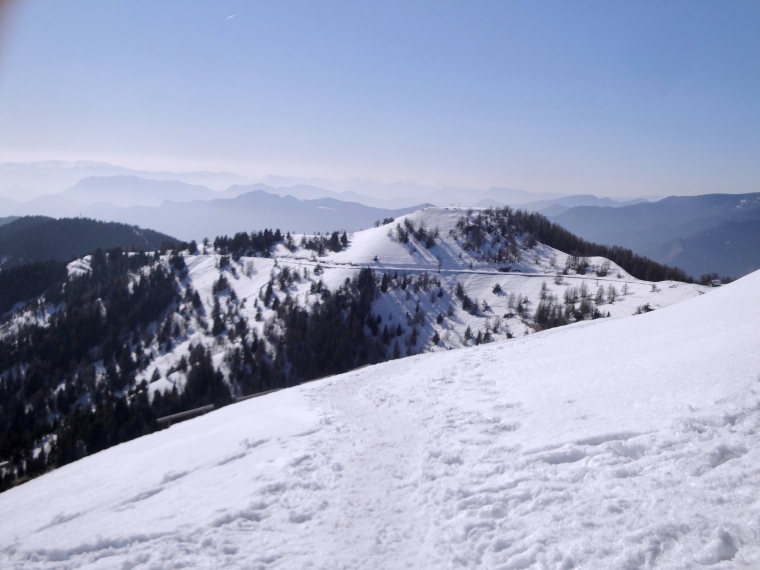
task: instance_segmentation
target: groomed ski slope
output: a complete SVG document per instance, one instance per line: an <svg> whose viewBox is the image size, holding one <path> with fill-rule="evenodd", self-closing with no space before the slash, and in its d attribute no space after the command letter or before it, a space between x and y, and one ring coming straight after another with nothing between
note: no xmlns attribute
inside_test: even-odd
<svg viewBox="0 0 760 570"><path fill-rule="evenodd" d="M0 568L259 568L263 569L620 568L759 568L760 559L760 271L734 283L685 302L633 318L590 321L500 343L397 360L242 402L78 461L0 495Z"/></svg>

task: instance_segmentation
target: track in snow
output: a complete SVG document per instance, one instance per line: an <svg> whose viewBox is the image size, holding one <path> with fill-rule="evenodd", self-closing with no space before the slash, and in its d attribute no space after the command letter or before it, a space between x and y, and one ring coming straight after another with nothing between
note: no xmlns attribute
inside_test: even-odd
<svg viewBox="0 0 760 570"><path fill-rule="evenodd" d="M635 319L611 319L548 331L515 341L389 362L237 404L81 460L1 495L0 567L7 568L143 568L214 567L277 569L432 568L629 568L758 567L760 563L760 357L756 344L760 332L759 273L712 293Z"/></svg>

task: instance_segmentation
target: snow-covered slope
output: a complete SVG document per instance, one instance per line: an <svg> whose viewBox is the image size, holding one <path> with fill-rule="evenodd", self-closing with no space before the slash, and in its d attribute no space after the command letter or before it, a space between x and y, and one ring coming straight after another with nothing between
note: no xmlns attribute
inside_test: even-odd
<svg viewBox="0 0 760 570"><path fill-rule="evenodd" d="M670 281L656 284L634 278L616 264L599 257L590 257L591 270L585 275L571 273L562 277L562 283L555 283L556 275L565 268L569 254L539 243L530 249L520 242L519 261L497 263L483 260L480 252L464 249L461 241L451 235L459 219L473 209L429 207L396 219L393 223L354 233L346 249L336 253L330 252L318 258L312 252L299 248L292 253L281 244L275 251L278 261L295 267L319 263L326 271L323 279L330 288L340 284L359 267L369 267L377 271L408 272L418 274L422 271L434 272L450 293L459 281L470 297L487 303L490 308L472 316L455 305L456 317L449 326L454 331L443 348L462 346L462 335L467 326L485 330L487 319L492 326L494 319L501 319L513 336L521 336L530 332L514 315L514 307L509 305L511 293L528 299L527 309L531 315L540 300L542 285L546 284L549 293L562 300L567 289L585 287L592 298L602 286L606 294L612 286L617 297L611 304L608 298L603 303L604 314L615 317L632 315L638 307L647 304L653 309L664 307L696 296L707 291L704 286ZM406 220L416 227L423 225L430 230L437 227L439 235L434 246L428 249L418 242L401 243L395 236L394 228ZM592 271L606 263L609 267L606 277L599 277ZM501 293L493 293L496 284L502 288ZM437 307L423 307L434 313ZM300 236L295 236L295 244L299 243Z"/></svg>
<svg viewBox="0 0 760 570"><path fill-rule="evenodd" d="M516 260L500 262L484 260L482 251L467 249L456 231L457 222L469 210L456 208L426 208L387 224L352 234L346 247L337 253L326 249L322 256L300 244L314 236L294 235L290 248L281 243L275 247L273 257L243 257L236 261L205 245L194 255L183 253L188 272L180 292L185 301L170 318L177 333L169 347L154 333L140 350L150 358L136 375L135 384L148 383L150 395L177 387L181 392L186 380L186 373L178 368L182 359L188 357L192 347L201 344L212 352L215 366L229 375L229 355L240 346L240 339L230 339L225 333L214 335L208 324L217 301L230 330L239 319L274 351L266 331L278 329L276 306L261 299L271 281L272 297L281 300L291 296L300 306L312 306L323 298L316 284L334 291L365 267L373 268L378 278L384 273L395 277L387 291L378 293L371 310L382 319L379 329L388 328L392 335L385 349L389 358L398 343L400 355L460 348L479 342L500 342L532 334L540 328L533 317L542 298L554 298L561 307L569 295L576 295L573 307L579 305L584 294L603 317L630 317L641 307L655 310L701 295L710 290L700 285L675 282L653 283L636 279L615 264L600 258L590 258L590 270L585 275L570 271L558 278L570 256L540 243L530 246L518 241ZM22 311L0 327L0 336L7 337L31 323L44 324L59 307L42 306ZM406 224L438 230L432 248L412 238L406 244L398 239L395 227ZM89 272L89 256L69 264L69 275L76 276ZM186 291L198 291L202 306L198 312L191 311ZM459 284L474 307L466 308L456 293ZM230 286L215 294L214 287L223 274ZM606 276L597 276L595 271L606 262L609 266ZM430 283L420 288L414 285L425 274ZM290 277L283 287L280 277L288 270ZM414 328L418 337L414 345L409 341ZM101 378L106 374L103 366L99 367ZM156 333L162 324L148 330ZM169 255L161 262L169 266Z"/></svg>
<svg viewBox="0 0 760 570"><path fill-rule="evenodd" d="M392 329L401 324L406 336L398 339L406 354L404 342L411 329L409 318L418 306L425 317L418 326L419 338L411 352L446 350L474 344L479 334L491 333L494 342L534 333L536 327L532 316L543 295L554 296L561 305L567 292L586 290L590 300L603 288L603 298L598 307L604 316L629 317L644 305L654 310L695 297L709 290L703 286L677 282L652 283L634 278L614 263L609 263L608 275L599 277L592 271L582 276L571 271L558 282L557 275L566 265L568 254L541 244L528 248L520 244L519 262L495 263L482 260L478 253L464 248L450 233L466 210L454 208L429 208L399 218L392 223L352 234L346 248L338 252L327 251L321 256L299 245L304 236L294 235L292 251L283 244L276 246L273 258L244 257L224 270L219 269L221 255L210 248L201 248L201 254L185 256L189 271L187 284L199 293L206 315L211 315L214 302L213 286L222 272L227 278L231 289L222 294L222 305L236 312L261 339L266 337L264 330L275 314L271 305L266 305L259 299L270 281L274 283L273 294L282 300L288 295L304 306L312 305L322 297L312 289L318 281L334 291L366 266L375 270L378 276L385 272L398 276L397 283L407 274L416 281L424 271L439 285L419 290L411 284L406 288L391 287L373 302L373 312L383 319L382 325ZM182 321L183 338L171 352L165 353L153 346L157 359L137 377L149 381L157 369L162 376L187 353L191 345L202 343L217 353L215 364L225 369L224 353L234 345L223 338L215 338L191 319ZM412 240L404 244L395 237L394 228L408 219L415 227L439 228L435 246L428 248ZM465 310L455 291L459 283L479 310ZM182 380L184 374L176 372L165 381L151 385L151 389L165 389ZM284 289L276 284L284 267L297 276ZM607 260L590 257L591 267L599 267ZM71 272L82 272L83 262L75 262L70 267ZM520 299L524 299L522 315L516 306ZM617 297L610 303L609 290L614 290ZM465 339L468 328L473 336L471 340ZM512 271L502 272L507 265Z"/></svg>
<svg viewBox="0 0 760 570"><path fill-rule="evenodd" d="M86 256L69 264L69 278L78 284L50 284L49 294L18 307L0 323L0 340L9 351L0 374L0 385L9 389L4 399L18 404L0 409L0 444L11 464L0 471L0 489L25 476L31 477L89 453L155 430L156 418L209 404L224 405L241 397L409 355L505 341L554 327L605 317L625 317L663 307L707 292L705 287L675 282L650 283L636 279L604 258L579 259L537 242L531 227L518 211L485 209L429 208L353 235L317 235L245 234L172 253ZM110 419L115 428L72 434L77 425L68 415L86 409ZM61 331L90 330L84 316L91 314L102 328L85 351L66 345L77 333ZM110 402L128 406L129 417L111 414ZM642 267L638 261L637 274L666 275L662 268ZM36 348L43 345L71 351L51 362L55 350ZM122 435L105 443L99 439L100 432ZM542 232L547 241L558 243L554 234ZM216 389L197 388L209 380ZM17 429L26 429L28 436L17 437ZM33 328L36 341L26 346ZM11 410L26 410L26 419Z"/></svg>
<svg viewBox="0 0 760 570"><path fill-rule="evenodd" d="M686 302L633 318L596 320L466 350L425 354L382 364L239 403L73 463L0 495L0 565L4 568L170 568L183 567L278 568L690 568L708 565L720 568L760 567L760 429L759 272L737 282Z"/></svg>

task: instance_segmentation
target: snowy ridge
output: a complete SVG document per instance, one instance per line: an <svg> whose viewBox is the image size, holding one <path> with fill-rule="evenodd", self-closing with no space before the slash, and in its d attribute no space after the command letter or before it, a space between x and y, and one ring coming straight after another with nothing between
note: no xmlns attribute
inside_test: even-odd
<svg viewBox="0 0 760 570"><path fill-rule="evenodd" d="M570 321L598 316L629 317L642 309L658 309L696 296L708 290L698 285L674 282L652 283L633 278L620 267L602 258L589 258L586 273L567 268L572 256L540 243L529 243L529 237L520 233L501 239L497 234L482 236L476 249L461 229L483 209L428 208L341 239L336 232L333 250L324 247L328 236L295 235L273 247L272 257L238 257L222 247L203 246L197 251L162 255L127 277L130 293L139 279L161 266L170 273L178 296L159 320L136 331L124 343L134 364L135 375L118 387L114 396L134 401L144 390L152 403L157 392L184 391L188 376L187 362L194 347L203 346L211 356L213 367L221 372L235 397L286 385L257 378L240 381L239 355L259 343L262 363L273 362L285 330L278 304L292 301L299 307L312 308L324 300L323 290L336 291L354 282L363 269L372 268L377 283L371 307L373 323L359 325L378 349L373 357L339 369L425 352L434 352L522 337L548 326L536 318L541 304L551 303L559 311L576 311ZM0 338L10 338L31 325L45 327L62 307L40 299L21 309L0 325ZM92 351L96 386L108 385L122 364L106 362ZM68 264L70 280L93 271L91 255ZM80 406L94 403L92 390L75 394ZM326 372L286 379L290 385L332 372ZM108 303L97 298L98 310L104 318L109 313ZM73 389L62 380L53 392ZM23 369L2 372L20 377ZM313 249L315 240L322 244L317 252ZM157 413L173 413L177 408ZM578 315L585 305L585 315Z"/></svg>
<svg viewBox="0 0 760 570"><path fill-rule="evenodd" d="M0 536L0 560L4 568L167 568L179 566L249 568L628 568L757 567L760 563L760 469L760 355L756 347L760 329L759 272L707 295L631 319L601 319L473 349L421 355L374 366L237 404L91 456L0 495L4 529Z"/></svg>
<svg viewBox="0 0 760 570"><path fill-rule="evenodd" d="M626 317L679 302L706 292L705 287L675 282L651 283L635 279L607 259L570 256L536 241L533 227L517 211L488 209L428 208L352 235L286 235L274 232L220 238L198 249L194 243L168 253L96 253L68 264L69 281L57 281L46 294L17 309L0 322L0 336L7 356L0 378L6 402L19 401L16 407L3 406L3 455L13 459L0 475L0 489L97 451L156 430L158 418L210 404L224 406L239 397L285 387L389 359L510 340L573 322L575 327L601 317ZM69 341L79 338L79 331L91 331L86 345L69 346ZM89 429L100 417L110 428ZM91 414L81 424L72 414ZM18 429L27 430L24 438L15 437Z"/></svg>
<svg viewBox="0 0 760 570"><path fill-rule="evenodd" d="M678 282L652 283L634 278L617 265L602 258L590 258L591 268L587 275L571 273L562 277L562 283L555 283L556 276L566 266L567 254L540 243L528 248L520 244L519 261L498 263L484 261L449 234L466 210L455 208L426 208L385 225L352 234L347 247L339 252L326 251L323 256L298 245L305 236L294 235L292 251L283 244L275 246L272 258L243 257L226 269L219 270L221 255L208 248L195 255L185 255L188 270L187 285L199 293L205 315L212 314L215 296L212 289L222 273L230 282L230 289L220 294L222 308L232 312L261 338L266 338L265 330L276 314L272 307L261 302L261 296L271 279L275 285L273 294L281 300L288 295L304 306L311 306L321 298L312 288L319 281L328 289L335 290L365 267L373 269L378 277L384 272L417 279L424 271L441 285L417 292L414 287L390 289L373 302L373 312L383 319L381 326L392 328L401 324L406 334L399 340L405 354L407 349L404 343L410 332L409 318L418 306L425 317L419 328L419 340L412 348L413 353L452 349L474 344L477 336L490 331L493 342L533 333L536 328L532 316L542 296L542 286L561 302L568 289L586 289L591 299L602 287L606 296L611 287L617 296L612 304L607 297L599 307L605 316L629 317L641 306L658 309L696 296L708 290L703 286ZM215 353L214 364L226 371L225 353L235 347L234 342L212 336L194 321L179 318L183 334L171 352L164 352L157 346L151 347L156 359L136 379L149 382L157 370L162 380L151 383L150 392L183 386L184 372L170 372L192 345L202 343ZM395 228L406 219L417 227L438 228L439 237L430 249L413 240L402 244L395 236ZM465 310L454 292L458 283L479 308L476 312ZM283 288L276 285L284 267L299 277ZM520 317L514 304L515 298L527 300L524 315ZM609 266L608 275L599 278L592 271L606 262ZM69 271L80 271L83 265L75 261ZM469 328L473 339L465 338ZM432 342L437 333L440 341ZM507 266L511 272L501 272Z"/></svg>

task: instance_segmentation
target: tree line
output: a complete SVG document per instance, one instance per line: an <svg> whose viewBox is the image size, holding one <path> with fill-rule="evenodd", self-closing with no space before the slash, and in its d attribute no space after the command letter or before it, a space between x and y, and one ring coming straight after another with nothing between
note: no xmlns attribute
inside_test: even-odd
<svg viewBox="0 0 760 570"><path fill-rule="evenodd" d="M618 265L631 275L642 280L653 281L674 280L693 283L693 278L680 269L661 264L623 247L602 245L584 240L539 213L513 209L509 206L482 209L475 213L471 212L459 219L453 232L455 236L463 240L463 248L479 251L483 251L484 259L495 262L514 261L519 257L517 238L524 237L524 244L529 248L535 246L538 242L567 253L576 258L585 258L593 256L605 257Z"/></svg>

